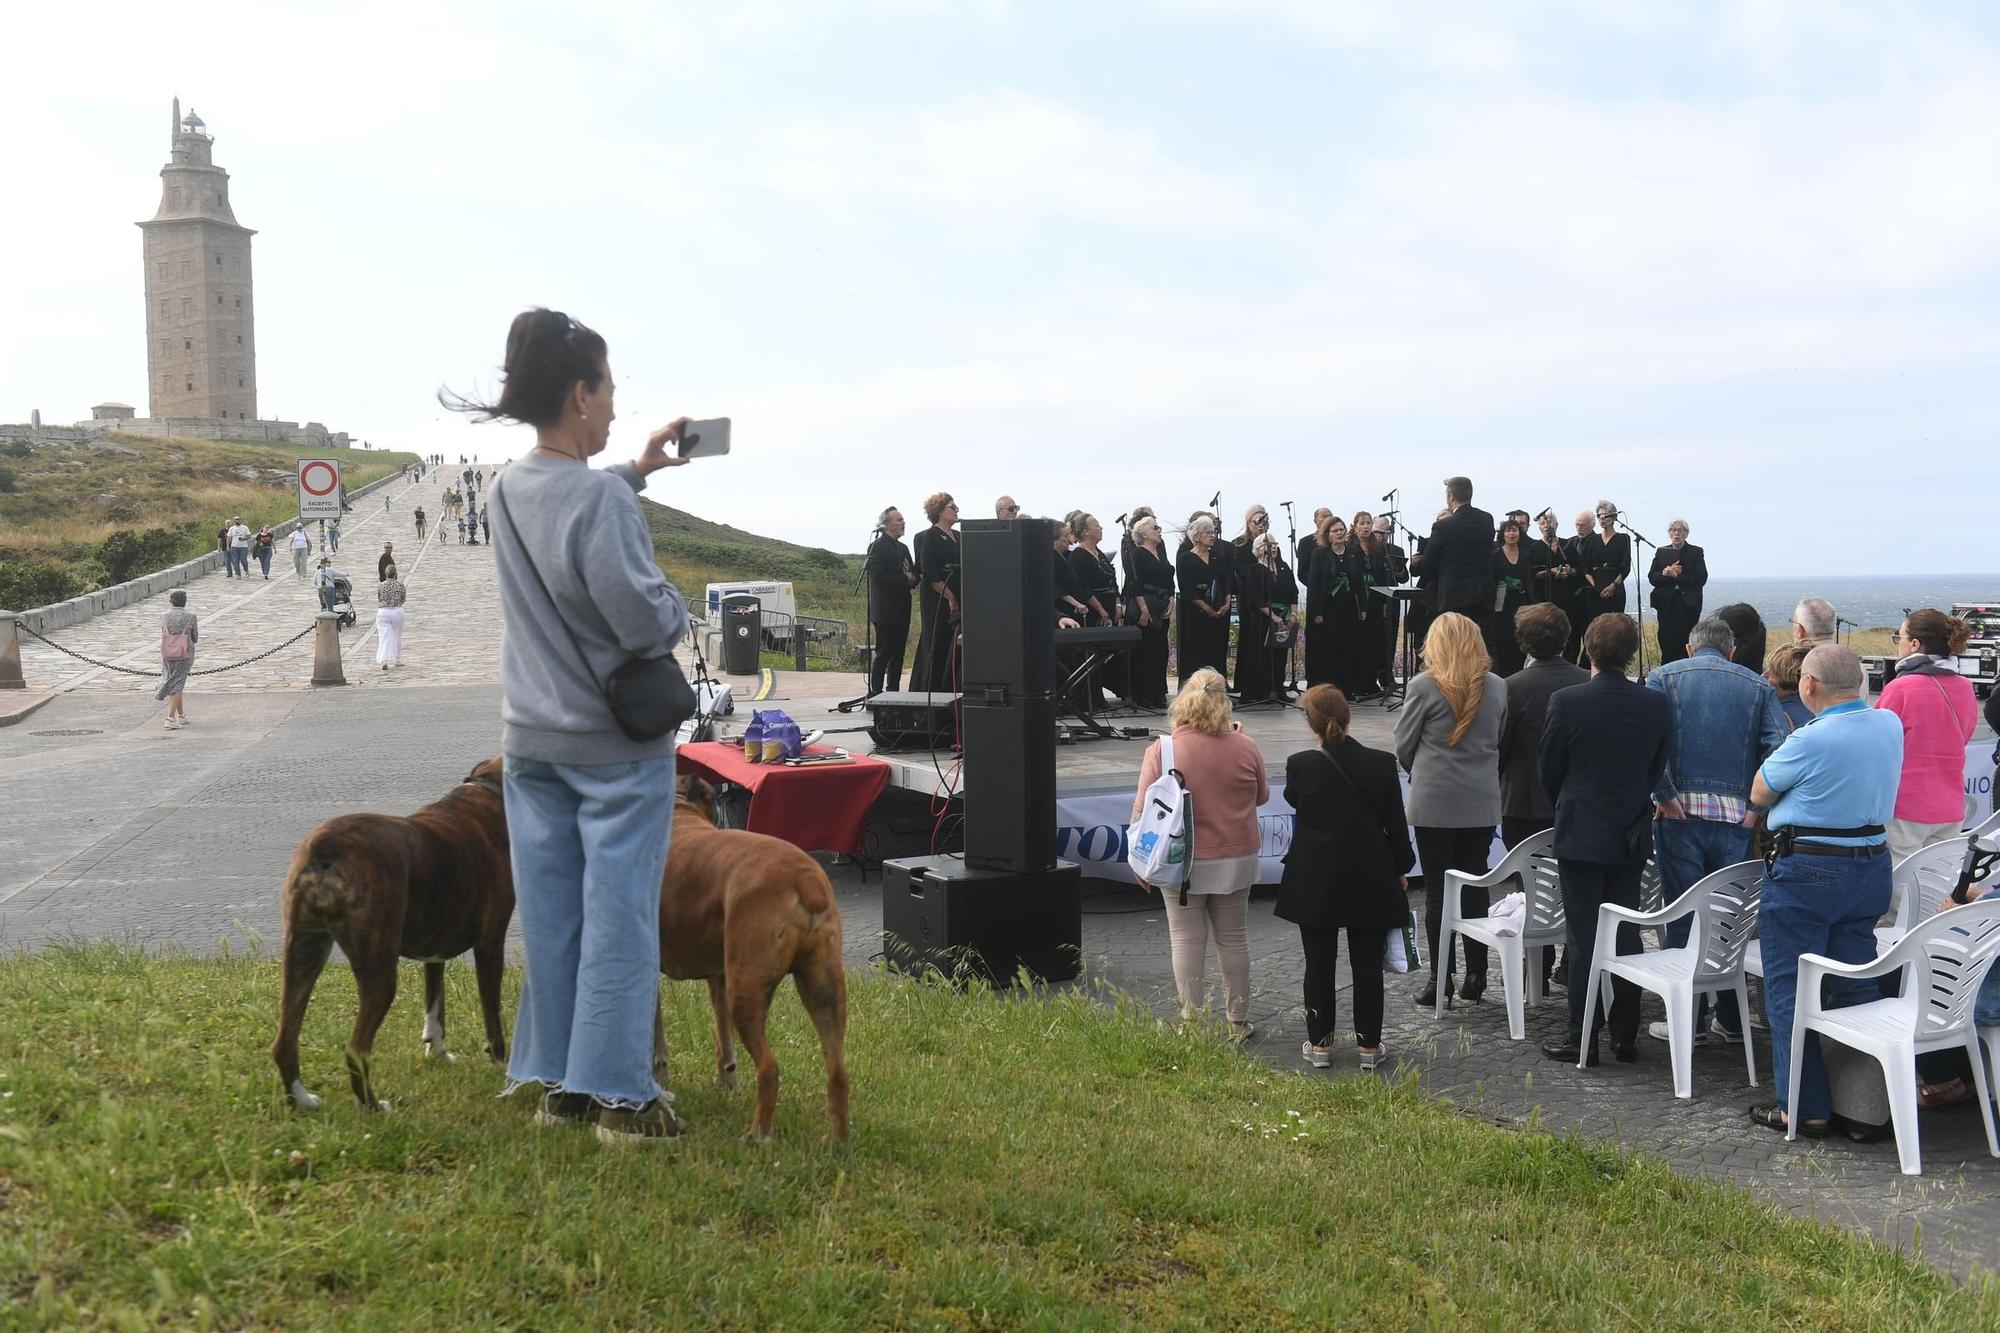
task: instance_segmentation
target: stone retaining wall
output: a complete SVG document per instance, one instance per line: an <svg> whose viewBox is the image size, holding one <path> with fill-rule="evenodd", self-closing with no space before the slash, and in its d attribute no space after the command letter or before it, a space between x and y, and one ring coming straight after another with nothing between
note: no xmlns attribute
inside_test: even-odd
<svg viewBox="0 0 2000 1333"><path fill-rule="evenodd" d="M222 568L222 553L214 549L197 558L60 603L20 612L18 618L23 626L44 634L67 628L189 582ZM401 473L393 473L346 494L350 503L387 484L400 481ZM287 537L300 523L295 517L273 527L277 537Z"/></svg>

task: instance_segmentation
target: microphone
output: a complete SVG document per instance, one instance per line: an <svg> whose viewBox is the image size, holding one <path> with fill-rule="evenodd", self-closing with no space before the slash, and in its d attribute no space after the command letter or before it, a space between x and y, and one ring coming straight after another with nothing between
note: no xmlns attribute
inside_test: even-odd
<svg viewBox="0 0 2000 1333"><path fill-rule="evenodd" d="M1553 512L1552 505L1543 509L1536 517L1537 522L1544 518L1549 518L1553 519Z"/></svg>
<svg viewBox="0 0 2000 1333"><path fill-rule="evenodd" d="M1391 501L1397 493L1394 489L1380 497L1377 503L1387 503Z"/></svg>
<svg viewBox="0 0 2000 1333"><path fill-rule="evenodd" d="M1220 492L1219 490L1211 497L1210 505L1211 509L1215 509L1219 508L1219 502Z"/></svg>
<svg viewBox="0 0 2000 1333"><path fill-rule="evenodd" d="M1114 521L1122 526L1126 524L1129 511L1119 514Z"/></svg>

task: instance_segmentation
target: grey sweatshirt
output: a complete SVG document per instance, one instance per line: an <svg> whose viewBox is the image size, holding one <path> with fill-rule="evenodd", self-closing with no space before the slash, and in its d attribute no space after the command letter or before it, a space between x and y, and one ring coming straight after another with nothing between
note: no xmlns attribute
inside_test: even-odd
<svg viewBox="0 0 2000 1333"><path fill-rule="evenodd" d="M603 765L671 755L673 736L649 742L632 742L617 727L598 683L631 658L663 656L681 640L688 627L686 604L658 567L636 494L646 485L629 463L600 470L534 453L507 466L492 490L495 552L505 621L501 651L503 753L508 756L562 764ZM546 597L523 555L524 544L548 589ZM588 670L570 636L588 657Z"/></svg>

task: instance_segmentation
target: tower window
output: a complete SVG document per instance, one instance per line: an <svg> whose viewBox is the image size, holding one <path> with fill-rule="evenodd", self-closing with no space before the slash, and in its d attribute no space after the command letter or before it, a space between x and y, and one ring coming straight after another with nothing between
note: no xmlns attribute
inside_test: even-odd
<svg viewBox="0 0 2000 1333"><path fill-rule="evenodd" d="M190 265L188 259L183 259L179 261L179 275L184 278L189 276Z"/></svg>
<svg viewBox="0 0 2000 1333"><path fill-rule="evenodd" d="M187 318L191 312L191 298L185 297L181 297L181 314L183 318Z"/></svg>
<svg viewBox="0 0 2000 1333"><path fill-rule="evenodd" d="M193 392L193 386L191 380L186 383L186 392Z"/></svg>
<svg viewBox="0 0 2000 1333"><path fill-rule="evenodd" d="M240 296L235 299L235 309L241 309L241 299Z"/></svg>
<svg viewBox="0 0 2000 1333"><path fill-rule="evenodd" d="M244 387L244 382L243 378L239 377L238 382L238 387L240 388Z"/></svg>
<svg viewBox="0 0 2000 1333"><path fill-rule="evenodd" d="M218 306L223 305L223 298L222 294L218 293L217 296L217 302Z"/></svg>
<svg viewBox="0 0 2000 1333"><path fill-rule="evenodd" d="M192 345L191 339L184 339L184 351L191 351Z"/></svg>
<svg viewBox="0 0 2000 1333"><path fill-rule="evenodd" d="M224 261L222 256L219 252L215 257L215 262L218 267L222 266Z"/></svg>
<svg viewBox="0 0 2000 1333"><path fill-rule="evenodd" d="M243 343L242 335L238 334L236 337L236 344L240 347Z"/></svg>
<svg viewBox="0 0 2000 1333"><path fill-rule="evenodd" d="M160 260L156 262L156 274L159 279L164 280L168 276L167 271L167 265L165 260Z"/></svg>

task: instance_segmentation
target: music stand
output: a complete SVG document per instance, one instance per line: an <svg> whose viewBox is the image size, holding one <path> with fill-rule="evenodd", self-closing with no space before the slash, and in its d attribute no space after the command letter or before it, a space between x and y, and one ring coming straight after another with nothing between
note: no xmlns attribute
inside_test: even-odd
<svg viewBox="0 0 2000 1333"><path fill-rule="evenodd" d="M1381 700L1385 711L1400 708L1406 700L1408 681L1416 665L1415 617L1413 613L1417 606L1436 611L1436 598L1433 590L1414 586L1388 589L1374 588L1372 592L1403 605L1400 623L1400 643L1396 654L1404 668L1400 676L1392 669L1393 687L1383 693Z"/></svg>

